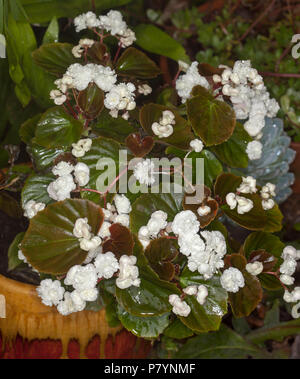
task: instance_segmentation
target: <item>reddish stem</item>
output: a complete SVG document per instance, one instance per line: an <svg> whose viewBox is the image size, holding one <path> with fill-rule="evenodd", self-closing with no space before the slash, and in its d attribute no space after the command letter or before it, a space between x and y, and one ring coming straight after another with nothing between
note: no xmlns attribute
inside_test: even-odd
<svg viewBox="0 0 300 379"><path fill-rule="evenodd" d="M291 78L300 78L300 74L286 73L280 73L264 72L258 72L263 76L274 77Z"/></svg>
<svg viewBox="0 0 300 379"><path fill-rule="evenodd" d="M113 63L114 65L116 63L122 47L120 43L119 43L117 51L114 58Z"/></svg>

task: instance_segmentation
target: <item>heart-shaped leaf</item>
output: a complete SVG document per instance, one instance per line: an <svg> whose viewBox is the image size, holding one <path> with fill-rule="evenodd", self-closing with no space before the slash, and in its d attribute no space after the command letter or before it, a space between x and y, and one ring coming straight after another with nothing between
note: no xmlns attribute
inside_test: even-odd
<svg viewBox="0 0 300 379"><path fill-rule="evenodd" d="M196 86L193 91L193 97L187 101L187 109L188 117L194 131L207 146L211 146L220 144L228 140L234 131L236 120L234 111L226 102L215 99L213 95L207 90L200 86Z"/></svg>
<svg viewBox="0 0 300 379"><path fill-rule="evenodd" d="M134 316L130 314L126 311L119 305L117 309L118 316L124 327L129 331L135 335L142 338L157 338L164 330L169 324L169 319L170 313L166 313L160 316L148 317L142 317Z"/></svg>
<svg viewBox="0 0 300 379"><path fill-rule="evenodd" d="M246 151L248 143L253 140L245 130L242 124L237 122L233 133L231 137L225 142L211 148L212 150L221 161L230 167L247 168L249 160Z"/></svg>
<svg viewBox="0 0 300 379"><path fill-rule="evenodd" d="M162 112L171 109L165 106L151 103L144 105L140 111L140 122L143 128L149 135L153 137L155 141L158 141L184 149L188 149L190 142L195 138L186 120L178 114L175 110L171 110L175 117L175 124L171 126L173 126L173 134L166 138L159 138L152 130L152 126L154 122L158 122L162 116Z"/></svg>
<svg viewBox="0 0 300 379"><path fill-rule="evenodd" d="M160 74L160 70L156 64L147 55L133 47L129 47L131 48L126 49L119 59L116 66L116 70L119 75L127 76L135 78L143 79L147 79L154 78Z"/></svg>
<svg viewBox="0 0 300 379"><path fill-rule="evenodd" d="M63 76L67 69L70 65L79 61L73 56L72 51L73 45L66 43L51 43L42 45L39 49L35 50L32 54L34 61L37 65L41 67L48 72L57 76Z"/></svg>
<svg viewBox="0 0 300 379"><path fill-rule="evenodd" d="M171 311L172 307L169 301L169 296L172 294L180 294L180 292L176 286L176 285L160 279L156 273L152 270L145 256L144 257L142 245L135 236L134 254L137 258L137 265L139 269L139 276L141 282L139 287L132 286L122 290L117 287L116 292L117 299L120 305L129 313L134 316L147 317L159 316Z"/></svg>
<svg viewBox="0 0 300 379"><path fill-rule="evenodd" d="M41 118L38 123L35 132L35 137L32 141L37 144L44 147L49 148L54 148L67 146L71 146L71 144L77 142L80 138L81 134L83 130L83 124L65 112L63 108L59 107L54 107L46 111Z"/></svg>
<svg viewBox="0 0 300 379"><path fill-rule="evenodd" d="M191 308L191 312L188 317L183 317L179 316L180 320L189 328L197 332L201 332L201 333L219 329L222 318L227 312L227 292L222 287L220 283L220 278L216 275L212 278L208 280L204 280L202 276L197 272L192 272L186 268L185 268L180 278L180 282L183 287L186 287L192 285L205 285L208 291L208 295L203 305L199 304L195 296L186 295L184 299Z"/></svg>
<svg viewBox="0 0 300 379"><path fill-rule="evenodd" d="M22 190L21 196L22 206L23 208L28 201L33 200L36 202L41 202L45 204L48 204L54 201L49 197L47 190L48 185L55 180L55 176L51 174L43 175L38 175L34 174L29 177L26 181Z"/></svg>
<svg viewBox="0 0 300 379"><path fill-rule="evenodd" d="M167 281L171 281L175 274L175 268L172 262L178 255L177 247L174 240L163 237L152 240L145 250L145 254L153 270L158 274L160 278Z"/></svg>
<svg viewBox="0 0 300 379"><path fill-rule="evenodd" d="M157 194L151 193L153 194L144 194L139 197L132 205L132 211L130 214L130 227L133 232L137 234L139 230L142 226L147 225L152 213L158 210L162 210L168 214L168 222L173 221L174 217L178 213L182 210L182 205L183 193L165 193Z"/></svg>
<svg viewBox="0 0 300 379"><path fill-rule="evenodd" d="M245 268L247 261L243 255L237 254L233 254L226 257L226 263L229 263L231 267L234 267L240 270L244 278L245 283L244 287L239 289L238 293L229 293L229 300L234 316L237 318L249 316L250 314L257 306L262 299L263 294L261 285L259 279L255 276L248 273Z"/></svg>
<svg viewBox="0 0 300 379"><path fill-rule="evenodd" d="M104 94L102 90L96 85L94 84L90 84L87 88L86 90L79 92L78 99L78 104L83 112L86 118L93 120L94 119L100 114L104 106Z"/></svg>
<svg viewBox="0 0 300 379"><path fill-rule="evenodd" d="M118 258L124 254L131 255L133 250L134 242L132 235L128 228L120 224L116 223L109 228L111 235L109 239L103 243L103 251L104 253L109 251L114 253Z"/></svg>
<svg viewBox="0 0 300 379"><path fill-rule="evenodd" d="M87 218L93 234L97 234L100 228L104 218L102 210L98 205L86 200L72 199L68 199L63 201L54 203L49 205L30 220L30 225L25 235L21 245L22 252L32 266L41 272L51 274L65 274L72 266L83 263L88 253L80 248L80 240L73 235L73 231L75 223L78 218Z"/></svg>
<svg viewBox="0 0 300 379"><path fill-rule="evenodd" d="M139 133L133 133L128 136L125 141L127 146L133 154L137 157L143 157L149 153L150 153L153 148L154 144L154 140L151 136L147 136L143 138L141 136Z"/></svg>

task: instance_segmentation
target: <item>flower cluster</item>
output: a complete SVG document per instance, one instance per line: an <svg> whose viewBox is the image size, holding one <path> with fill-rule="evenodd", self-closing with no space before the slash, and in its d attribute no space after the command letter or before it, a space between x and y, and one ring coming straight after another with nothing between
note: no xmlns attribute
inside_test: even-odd
<svg viewBox="0 0 300 379"><path fill-rule="evenodd" d="M200 286L195 285L191 285L183 289L183 292L188 295L192 296L195 295L198 302L200 305L204 305L205 302L208 295L208 290L206 286L204 285L198 285Z"/></svg>
<svg viewBox="0 0 300 379"><path fill-rule="evenodd" d="M230 267L223 272L220 279L220 282L222 286L226 291L235 293L239 291L239 289L244 287L245 285L245 281L241 271L236 268L232 267Z"/></svg>
<svg viewBox="0 0 300 379"><path fill-rule="evenodd" d="M245 130L249 133L249 135L257 139L261 139L261 131L265 125L265 117L275 117L279 109L279 105L274 99L270 99L270 96L264 84L262 76L258 74L257 70L251 67L251 61L236 61L232 69L226 66L219 66L224 69L221 75L214 75L213 78L214 82L219 86L218 89L223 95L229 97L235 111L237 119L244 120L248 119L244 125Z"/></svg>
<svg viewBox="0 0 300 379"><path fill-rule="evenodd" d="M169 302L173 307L172 311L173 311L174 314L184 317L186 317L190 314L191 310L190 306L177 295L175 294L173 294L169 296Z"/></svg>
<svg viewBox="0 0 300 379"><path fill-rule="evenodd" d="M176 123L174 114L171 111L167 110L162 112L162 116L159 121L160 122L154 122L152 125L152 130L154 134L160 138L166 138L172 135L173 133L173 125Z"/></svg>
<svg viewBox="0 0 300 379"><path fill-rule="evenodd" d="M146 226L142 226L139 230L138 235L140 241L144 247L145 249L149 244L151 240L151 239L156 238L160 232L166 228L168 224L167 220L168 216L165 212L159 210L152 213L151 217Z"/></svg>
<svg viewBox="0 0 300 379"><path fill-rule="evenodd" d="M84 138L86 139L81 139L75 143L72 144L72 155L76 157L77 158L83 157L91 148L92 144L92 139L88 138Z"/></svg>
<svg viewBox="0 0 300 379"><path fill-rule="evenodd" d="M188 68L185 74L184 74L180 76L179 77L176 82L176 89L178 94L181 98L182 99L182 103L185 103L187 99L189 99L191 95L192 90L195 86L200 85L208 89L210 87L208 82L205 77L204 77L199 74L198 67L198 62L194 61Z"/></svg>
<svg viewBox="0 0 300 379"><path fill-rule="evenodd" d="M50 183L47 188L47 191L50 197L55 200L61 201L71 197L71 192L76 189L76 183L80 186L85 186L89 182L90 178L90 172L89 168L86 164L79 162L75 166L70 163L62 161L53 167L52 171L54 175L59 176L56 180ZM72 172L74 176L73 179Z"/></svg>
<svg viewBox="0 0 300 379"><path fill-rule="evenodd" d="M140 161L135 165L133 173L135 177L140 183L140 184L144 184L148 186L154 184L155 182L155 171L154 173L155 166L154 162L149 159L144 159Z"/></svg>
<svg viewBox="0 0 300 379"><path fill-rule="evenodd" d="M33 200L31 200L24 204L24 216L30 219L31 218L32 218L39 212L45 209L45 204L40 202L36 202Z"/></svg>

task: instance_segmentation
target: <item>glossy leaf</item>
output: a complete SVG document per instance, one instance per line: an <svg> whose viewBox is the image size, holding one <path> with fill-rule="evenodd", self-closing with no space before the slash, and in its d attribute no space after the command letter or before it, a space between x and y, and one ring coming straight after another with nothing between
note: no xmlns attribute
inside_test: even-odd
<svg viewBox="0 0 300 379"><path fill-rule="evenodd" d="M59 76L63 76L69 66L74 63L79 61L73 56L72 51L73 45L66 43L49 43L41 46L36 50L32 54L34 62L39 66L48 72L54 75Z"/></svg>
<svg viewBox="0 0 300 379"><path fill-rule="evenodd" d="M41 118L38 123L35 132L35 137L33 140L33 142L44 147L49 148L54 148L66 146L71 146L71 144L77 142L80 138L83 128L83 124L68 114L60 107L55 107L46 111Z"/></svg>
<svg viewBox="0 0 300 379"><path fill-rule="evenodd" d="M137 258L137 265L139 269L139 276L141 282L139 287L132 286L127 289L122 289L116 288L116 294L118 302L123 308L133 316L146 317L160 316L170 311L172 307L168 301L170 294L178 294L180 293L175 284L159 279L158 275L151 269L147 260L144 255L142 246L136 237L135 241L134 254Z"/></svg>
<svg viewBox="0 0 300 379"><path fill-rule="evenodd" d="M154 78L160 74L160 70L153 60L151 60L147 55L133 47L129 47L131 48L126 49L119 59L117 63L116 70L118 74L135 78L143 79L147 79Z"/></svg>
<svg viewBox="0 0 300 379"><path fill-rule="evenodd" d="M163 31L157 27L153 25L149 24L140 24L134 29L137 39L135 43L147 51L160 55L168 57L176 61L183 60L181 61L189 62L189 59L182 45Z"/></svg>
<svg viewBox="0 0 300 379"><path fill-rule="evenodd" d="M103 252L113 252L119 259L122 254L130 255L132 254L134 243L132 235L129 229L124 226L120 224L116 223L111 226L109 230L111 235L110 238L103 243Z"/></svg>
<svg viewBox="0 0 300 379"><path fill-rule="evenodd" d="M218 332L200 334L199 336L191 338L178 353L174 358L181 359L245 359L250 357L257 358L270 358L267 352L261 349L233 331L232 329L222 324Z"/></svg>
<svg viewBox="0 0 300 379"><path fill-rule="evenodd" d="M168 221L173 221L174 217L178 213L182 210L182 202L183 194L179 193L178 194L172 193L163 193L159 194L144 194L139 197L132 205L132 211L130 214L130 228L132 232L137 234L139 230L142 226L147 225L152 213L158 210L162 210L168 214Z"/></svg>
<svg viewBox="0 0 300 379"><path fill-rule="evenodd" d="M51 203L53 200L49 196L47 190L48 185L55 180L55 176L51 174L45 175L38 175L34 174L29 177L26 181L21 194L22 208L28 201L33 200L37 202L41 202L47 204Z"/></svg>
<svg viewBox="0 0 300 379"><path fill-rule="evenodd" d="M79 92L78 99L78 104L83 112L86 118L91 119L91 120L97 118L97 117L101 112L104 106L104 94L102 90L95 84L90 84L86 90Z"/></svg>
<svg viewBox="0 0 300 379"><path fill-rule="evenodd" d="M31 144L33 145L27 145L27 150L28 152L31 156L34 162L34 164L37 170L43 170L48 167L53 165L54 160L57 158L62 154L68 150L68 148L66 147L58 148L54 148L50 149L40 146L36 144Z"/></svg>
<svg viewBox="0 0 300 379"><path fill-rule="evenodd" d="M96 235L100 228L104 218L101 208L95 204L86 200L68 199L63 201L54 203L47 206L44 210L40 212L30 221L30 225L26 233L22 242L22 251L30 264L41 272L51 274L65 274L72 266L83 263L87 255L86 251L81 250L79 239L73 235L74 226L77 219L86 217L91 228L91 232Z"/></svg>
<svg viewBox="0 0 300 379"><path fill-rule="evenodd" d="M191 312L188 317L179 316L180 320L189 328L197 332L206 332L219 329L222 318L227 312L227 293L221 286L219 277L215 275L214 277L208 280L204 280L202 276L197 272L194 273L185 268L180 278L180 284L184 287L192 285L205 285L208 290L208 295L204 304L200 305L195 296L191 296L187 295L184 299L191 308Z"/></svg>
<svg viewBox="0 0 300 379"><path fill-rule="evenodd" d="M152 124L159 121L162 116L162 112L166 110L170 110L168 107L161 105L150 103L143 106L140 112L140 122L143 128L147 133L153 137L155 141L158 141L184 149L188 149L191 140L195 138L186 120L178 114L175 110L171 110L175 117L175 122L176 122L173 126L173 134L166 138L160 138L153 133L152 128Z"/></svg>
<svg viewBox="0 0 300 379"><path fill-rule="evenodd" d="M18 257L19 245L23 239L23 238L25 234L23 231L22 233L18 233L11 244L8 250L8 271L14 270L17 267L23 263Z"/></svg>
<svg viewBox="0 0 300 379"><path fill-rule="evenodd" d="M19 130L19 134L22 141L27 144L30 144L35 135L35 132L36 126L41 117L42 114L39 113L33 117L24 122L21 126Z"/></svg>
<svg viewBox="0 0 300 379"><path fill-rule="evenodd" d="M198 86L193 89L193 97L187 101L187 111L189 120L195 133L199 136L206 146L218 145L228 140L233 133L236 123L235 114L232 108L226 102L215 99L211 93L203 87Z"/></svg>
<svg viewBox="0 0 300 379"><path fill-rule="evenodd" d="M242 124L237 122L233 133L231 137L225 142L219 145L215 146L211 148L217 157L224 163L230 167L247 168L249 160L247 155L246 150L248 143L253 140L245 130Z"/></svg>
<svg viewBox="0 0 300 379"><path fill-rule="evenodd" d="M234 315L236 318L249 316L250 314L257 306L262 299L262 294L263 296L261 285L259 280L257 277L250 274L246 271L245 267L247 263L245 257L239 254L233 254L226 257L230 262L231 267L234 267L240 270L244 278L245 282L245 286L239 289L238 293L229 293L229 301Z"/></svg>
<svg viewBox="0 0 300 379"><path fill-rule="evenodd" d="M59 34L59 25L56 17L55 18L54 16L49 24L47 29L43 38L43 44L56 43L58 42Z"/></svg>
<svg viewBox="0 0 300 379"><path fill-rule="evenodd" d="M115 118L111 117L106 109L103 110L98 118L97 122L92 125L93 132L99 135L108 138L112 138L112 139L121 143L125 143L124 142L127 136L136 131L135 127L121 117Z"/></svg>
<svg viewBox="0 0 300 379"><path fill-rule="evenodd" d="M164 330L163 334L168 337L176 339L184 339L190 337L194 335L194 332L185 325L183 324L179 318L177 318Z"/></svg>
<svg viewBox="0 0 300 379"><path fill-rule="evenodd" d="M152 137L148 136L142 138L140 134L138 133L133 133L128 136L125 141L126 145L133 154L137 157L143 157L149 153L150 153L154 146L154 141Z"/></svg>
<svg viewBox="0 0 300 379"><path fill-rule="evenodd" d="M142 338L157 338L164 330L169 324L169 318L170 314L168 313L164 314L160 316L148 317L142 317L134 316L125 311L121 306L117 307L118 316L124 327L129 331L135 335Z"/></svg>
<svg viewBox="0 0 300 379"><path fill-rule="evenodd" d="M237 208L231 210L226 203L226 195L231 192L236 193L236 190L242 182L242 178L229 173L223 173L217 179L215 185L215 195L218 195L222 200L224 205L222 207L224 213L239 225L250 230L257 230L273 232L279 231L281 228L282 215L277 205L274 206L272 212L263 210L262 205L262 200L258 193L254 194L242 194L243 197L251 199L253 202L253 208L248 212L244 214L237 214Z"/></svg>
<svg viewBox="0 0 300 379"><path fill-rule="evenodd" d="M175 274L175 268L172 262L178 254L177 246L173 240L162 237L151 241L145 250L145 254L153 270L158 274L160 278L164 280L171 281Z"/></svg>

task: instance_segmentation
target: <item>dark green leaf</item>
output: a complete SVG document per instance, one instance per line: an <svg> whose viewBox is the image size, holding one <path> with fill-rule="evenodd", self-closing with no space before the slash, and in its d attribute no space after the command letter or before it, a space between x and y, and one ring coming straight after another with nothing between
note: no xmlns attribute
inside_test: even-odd
<svg viewBox="0 0 300 379"><path fill-rule="evenodd" d="M28 201L33 200L37 202L41 202L47 204L53 201L49 196L47 190L48 185L55 180L55 176L51 174L45 175L38 175L34 174L29 177L26 181L22 190L21 197L22 204L23 208Z"/></svg>
<svg viewBox="0 0 300 379"><path fill-rule="evenodd" d="M68 67L72 64L79 61L73 56L72 51L73 45L66 43L49 43L43 45L32 53L33 59L36 64L45 70L54 75L61 76L65 73Z"/></svg>
<svg viewBox="0 0 300 379"><path fill-rule="evenodd" d="M47 29L43 38L43 44L56 43L58 42L59 36L59 25L56 17L53 17L50 23L49 24Z"/></svg>
<svg viewBox="0 0 300 379"><path fill-rule="evenodd" d="M95 204L86 200L68 199L63 201L54 203L47 206L44 210L39 212L35 217L30 220L30 225L22 242L22 251L30 264L41 272L51 274L65 274L72 266L83 263L88 253L80 249L80 240L73 235L73 231L75 223L78 218L87 218L93 234L97 235L104 218L101 208Z"/></svg>
<svg viewBox="0 0 300 379"><path fill-rule="evenodd" d="M208 290L208 295L204 304L200 305L195 296L186 296L184 299L191 308L191 312L188 317L179 317L184 324L191 329L197 332L205 332L214 330L218 330L223 316L227 313L227 293L221 286L219 277L215 275L214 277L208 280L204 280L202 276L198 272L194 273L185 268L180 278L180 282L183 287L186 287L192 285L205 285Z"/></svg>
<svg viewBox="0 0 300 379"><path fill-rule="evenodd" d="M68 150L68 148L67 147L59 148L55 148L49 149L35 144L27 146L27 150L32 157L34 161L35 167L39 170L43 170L48 167L53 165L54 160L62 154Z"/></svg>
<svg viewBox="0 0 300 379"><path fill-rule="evenodd" d="M147 57L147 55L133 47L129 47L131 48L126 49L119 59L117 63L116 70L119 75L122 75L142 79L146 79L153 78L160 74L160 70L155 63L151 59Z"/></svg>
<svg viewBox="0 0 300 379"><path fill-rule="evenodd" d="M34 138L36 126L41 117L41 114L38 114L33 117L29 119L21 125L20 129L19 130L19 134L22 141L27 144L30 144L31 140Z"/></svg>
<svg viewBox="0 0 300 379"><path fill-rule="evenodd" d="M166 110L170 110L169 108L165 106L152 103L150 103L143 106L140 112L140 122L143 128L147 133L153 137L155 141L158 141L184 149L188 149L190 142L195 138L186 120L178 114L175 110L171 110L173 114L174 114L176 123L173 126L173 134L166 138L160 138L152 132L152 124L155 122L159 122L159 120L162 116L162 112Z"/></svg>
<svg viewBox="0 0 300 379"><path fill-rule="evenodd" d="M80 121L76 120L70 115L65 112L62 107L55 107L48 110L43 114L38 123L35 132L35 137L32 142L47 148L54 148L67 146L71 146L71 144L77 142L80 138L81 134L83 130L83 125Z"/></svg>
<svg viewBox="0 0 300 379"><path fill-rule="evenodd" d="M250 357L257 358L269 358L268 353L262 350L236 333L231 329L225 325L221 325L220 330L216 332L202 334L189 340L179 352L176 356L177 359L245 359Z"/></svg>
<svg viewBox="0 0 300 379"><path fill-rule="evenodd" d="M102 110L104 106L104 94L102 90L96 85L94 84L90 84L86 90L80 92L78 96L78 104L83 112L86 118L91 119L95 119L99 115Z"/></svg>
<svg viewBox="0 0 300 379"><path fill-rule="evenodd" d="M237 122L236 126L232 135L227 141L219 145L215 146L211 148L212 150L217 156L221 161L230 167L234 167L245 168L248 166L248 156L246 150L248 143L253 140L245 130L242 124Z"/></svg>
<svg viewBox="0 0 300 379"><path fill-rule="evenodd" d="M179 318L177 318L164 330L163 334L168 337L176 339L184 339L190 337L194 335L194 332L185 325L183 324Z"/></svg>
<svg viewBox="0 0 300 379"><path fill-rule="evenodd" d="M134 316L125 311L120 305L117 309L118 313L118 316L121 321L123 326L128 330L135 335L139 337L146 338L157 338L164 330L169 324L169 318L170 314L168 313L164 314L160 316L148 317L142 317Z"/></svg>
<svg viewBox="0 0 300 379"><path fill-rule="evenodd" d="M14 270L17 267L23 263L18 257L19 245L23 239L25 233L22 232L22 233L17 234L10 246L8 252L8 271Z"/></svg>
<svg viewBox="0 0 300 379"><path fill-rule="evenodd" d="M207 146L218 145L228 140L232 134L234 130L236 122L234 111L226 102L215 99L209 91L202 87L198 86L193 89L194 98L193 97L187 101L187 109L188 117L194 131Z"/></svg>

